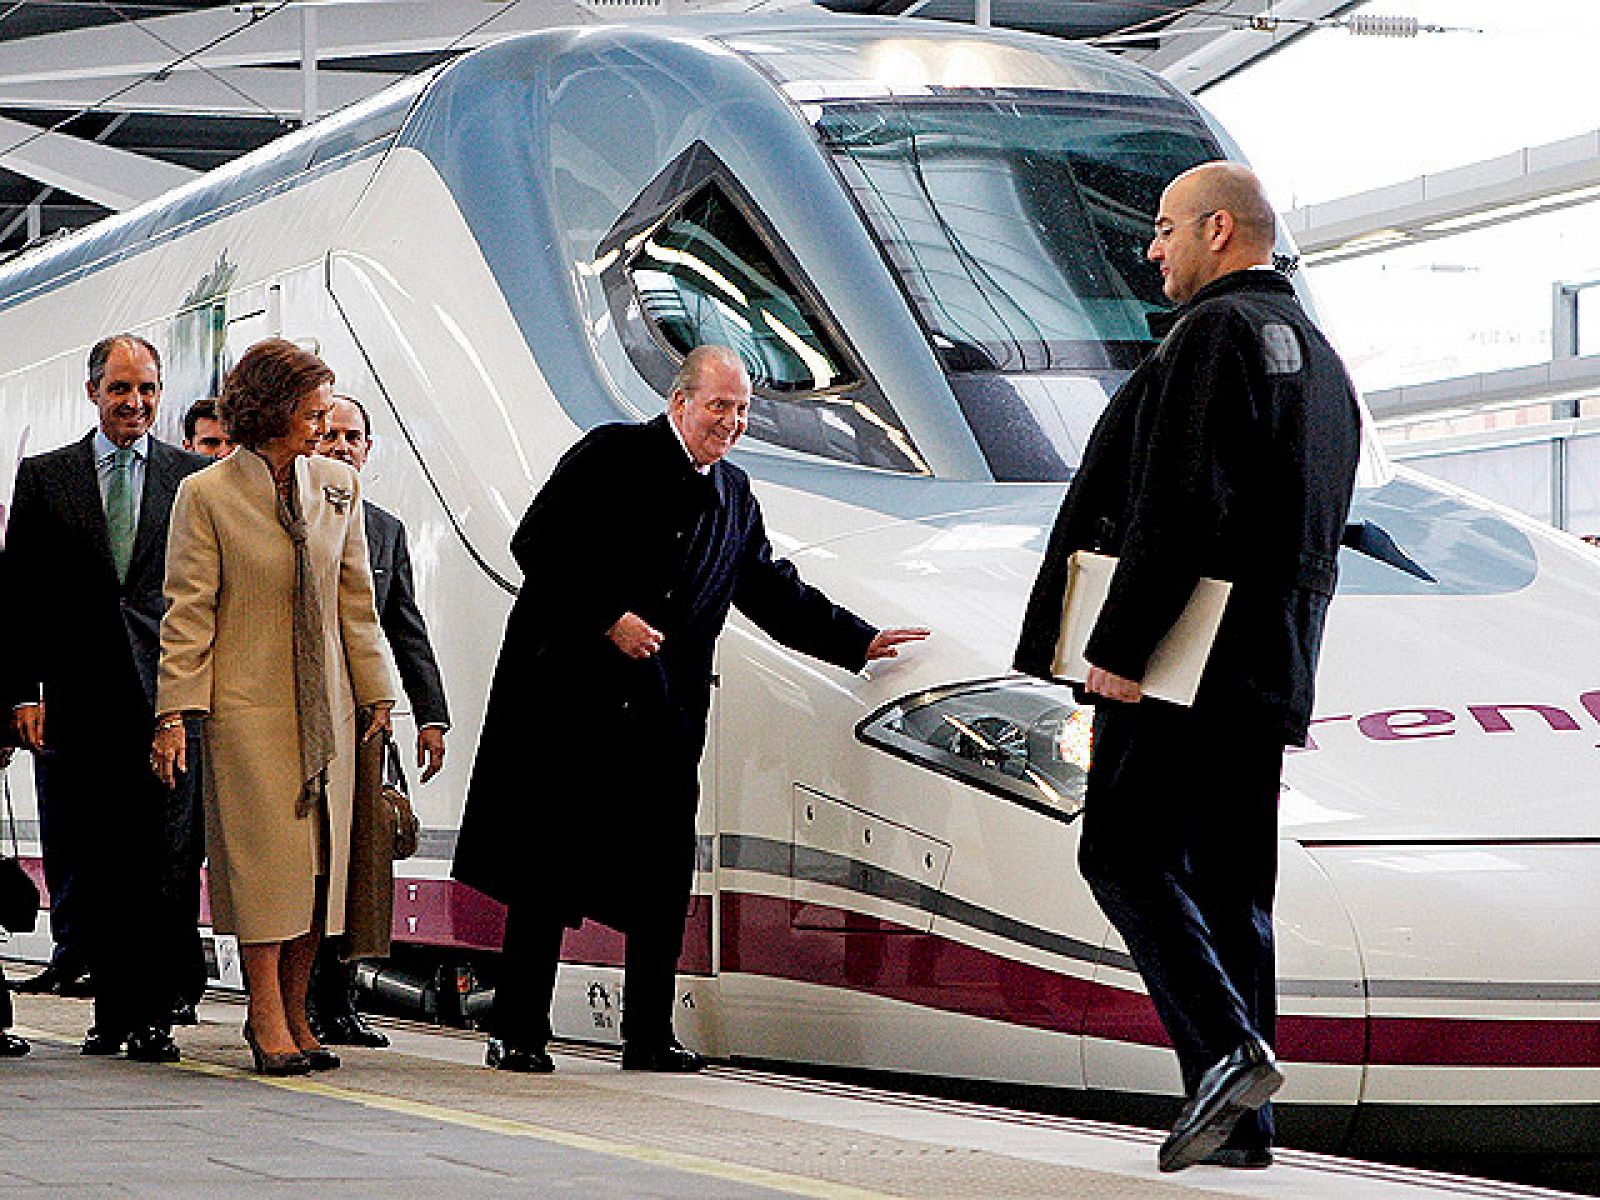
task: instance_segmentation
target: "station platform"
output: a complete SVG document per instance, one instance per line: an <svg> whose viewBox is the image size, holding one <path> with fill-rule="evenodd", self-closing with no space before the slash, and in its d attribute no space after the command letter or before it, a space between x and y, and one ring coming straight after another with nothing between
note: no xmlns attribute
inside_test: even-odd
<svg viewBox="0 0 1600 1200"><path fill-rule="evenodd" d="M240 1033L244 1005L232 998L206 1001L199 1026L176 1031L185 1061L168 1067L81 1056L77 1048L90 1018L90 1001L16 995L16 1031L34 1043L30 1057L0 1061L0 1197L155 1197L178 1200L413 1197L424 1192L471 1198L596 1196L734 1200L777 1197L865 1200L888 1197L1083 1198L1277 1197L1298 1200L1420 1200L1424 1197L1553 1198L1566 1193L1289 1151L1268 1171L1242 1172L1204 1166L1165 1176L1155 1169L1158 1132L723 1066L690 1077L623 1073L615 1050L557 1045L555 1075L522 1076L485 1070L479 1035L380 1021L394 1042L390 1050L341 1049L343 1068L310 1078L270 1080L252 1074Z"/></svg>

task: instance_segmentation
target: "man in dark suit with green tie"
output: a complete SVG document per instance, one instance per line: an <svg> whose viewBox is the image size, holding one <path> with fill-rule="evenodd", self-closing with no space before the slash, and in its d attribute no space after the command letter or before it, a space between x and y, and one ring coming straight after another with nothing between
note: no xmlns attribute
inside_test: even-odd
<svg viewBox="0 0 1600 1200"><path fill-rule="evenodd" d="M169 883L185 856L192 855L193 773L186 774L175 791L161 786L149 763L169 515L179 481L211 461L161 442L149 433L161 398L161 364L156 348L142 338L122 333L99 342L89 353L86 390L100 417L97 429L75 443L22 461L18 470L5 544L10 642L2 677L18 740L35 754L46 869L65 854L78 894L88 965L95 981L95 1022L81 1048L85 1054L118 1054L142 1061L176 1061L179 1051L169 1035L172 1006L193 966L194 925L190 909Z"/></svg>

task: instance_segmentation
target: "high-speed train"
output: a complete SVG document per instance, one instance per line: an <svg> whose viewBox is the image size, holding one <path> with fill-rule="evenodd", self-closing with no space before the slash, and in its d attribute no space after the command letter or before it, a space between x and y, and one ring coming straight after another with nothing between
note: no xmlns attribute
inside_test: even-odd
<svg viewBox="0 0 1600 1200"><path fill-rule="evenodd" d="M1222 129L1170 84L1093 49L1023 35L827 14L550 30L497 43L279 141L167 196L0 267L0 484L7 495L18 457L82 436L84 353L104 333L136 329L165 350L164 433L250 342L279 334L315 347L373 413L376 446L365 494L401 515L456 719L446 771L416 795L427 837L397 883L396 934L411 950L491 979L502 914L448 877L450 855L501 628L518 580L509 533L561 453L589 426L657 414L673 368L697 341L733 344L751 368L758 398L736 460L753 476L773 539L811 582L879 625L928 624L932 640L857 677L784 650L735 618L722 640L701 807L701 852L681 978L679 1033L709 1054L1047 1087L1098 1099L1176 1095L1179 1078L1137 974L1073 867L1090 718L1065 689L1007 673L1047 526L1105 397L1153 345L1146 317L1162 304L1158 275L1143 256L1161 187L1185 167L1236 152ZM1278 930L1286 1124L1312 1118L1327 1142L1409 1140L1594 1152L1600 1113L1600 560L1575 539L1389 466L1369 438L1323 660L1314 739L1285 765ZM563 1036L616 1038L620 939L589 926L568 936L556 1017ZM529 804L544 760L577 757L601 777L626 746L579 709L526 741ZM1227 821L1228 744L1192 764L1193 800Z"/></svg>

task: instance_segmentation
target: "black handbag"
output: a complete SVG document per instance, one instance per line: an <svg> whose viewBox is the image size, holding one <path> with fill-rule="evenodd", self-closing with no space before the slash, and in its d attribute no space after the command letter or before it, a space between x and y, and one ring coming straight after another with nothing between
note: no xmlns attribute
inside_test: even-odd
<svg viewBox="0 0 1600 1200"><path fill-rule="evenodd" d="M0 855L0 925L13 934L32 933L35 927L40 906L40 895L36 884L22 865L19 858L19 847L7 773L0 772L0 789L2 789L11 845L12 856Z"/></svg>

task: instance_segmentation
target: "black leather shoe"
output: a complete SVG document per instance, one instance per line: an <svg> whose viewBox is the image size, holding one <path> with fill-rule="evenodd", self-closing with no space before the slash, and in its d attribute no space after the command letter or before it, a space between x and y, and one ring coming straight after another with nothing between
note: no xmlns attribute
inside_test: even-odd
<svg viewBox="0 0 1600 1200"><path fill-rule="evenodd" d="M1159 1169L1166 1173L1181 1170L1200 1162L1224 1144L1243 1112L1261 1107L1282 1084L1283 1078L1268 1047L1260 1040L1250 1041L1221 1060L1203 1074L1193 1098L1184 1106L1173 1129L1159 1150Z"/></svg>
<svg viewBox="0 0 1600 1200"><path fill-rule="evenodd" d="M170 1023L175 1026L197 1026L199 1022L195 1004L181 1001L174 1004L170 1016Z"/></svg>
<svg viewBox="0 0 1600 1200"><path fill-rule="evenodd" d="M65 969L51 963L36 975L13 985L13 991L22 994L73 994L61 991L65 987L74 987L83 976L77 970Z"/></svg>
<svg viewBox="0 0 1600 1200"><path fill-rule="evenodd" d="M319 1046L311 1049L303 1049L299 1052L305 1060L311 1072L335 1070L341 1066L341 1060L339 1055L323 1046Z"/></svg>
<svg viewBox="0 0 1600 1200"><path fill-rule="evenodd" d="M65 978L54 987L55 994L63 997L76 998L94 998L95 992L93 976L85 974L70 978Z"/></svg>
<svg viewBox="0 0 1600 1200"><path fill-rule="evenodd" d="M0 1057L9 1058L23 1057L31 1051L31 1045L24 1039L7 1031L0 1031Z"/></svg>
<svg viewBox="0 0 1600 1200"><path fill-rule="evenodd" d="M147 1063L174 1063L180 1060L180 1049L167 1031L153 1026L130 1033L126 1045L126 1053L129 1060Z"/></svg>
<svg viewBox="0 0 1600 1200"><path fill-rule="evenodd" d="M551 1073L555 1069L553 1061L543 1046L520 1045L497 1038L490 1038L486 1047L485 1064L492 1069L522 1073Z"/></svg>
<svg viewBox="0 0 1600 1200"><path fill-rule="evenodd" d="M80 1047L80 1054L94 1056L108 1056L120 1053L127 1036L103 1031L96 1027L90 1029Z"/></svg>
<svg viewBox="0 0 1600 1200"><path fill-rule="evenodd" d="M383 1033L371 1027L361 1014L353 1011L319 1022L319 1036L324 1043L373 1048L387 1048L391 1040Z"/></svg>
<svg viewBox="0 0 1600 1200"><path fill-rule="evenodd" d="M663 1044L637 1046L631 1043L624 1044L621 1064L622 1069L668 1073L691 1073L700 1071L705 1065L704 1059L696 1053L685 1048L674 1038Z"/></svg>
<svg viewBox="0 0 1600 1200"><path fill-rule="evenodd" d="M1201 1160L1201 1164L1237 1169L1259 1170L1269 1167L1273 1164L1274 1158L1271 1149L1267 1147L1243 1147L1223 1145Z"/></svg>

